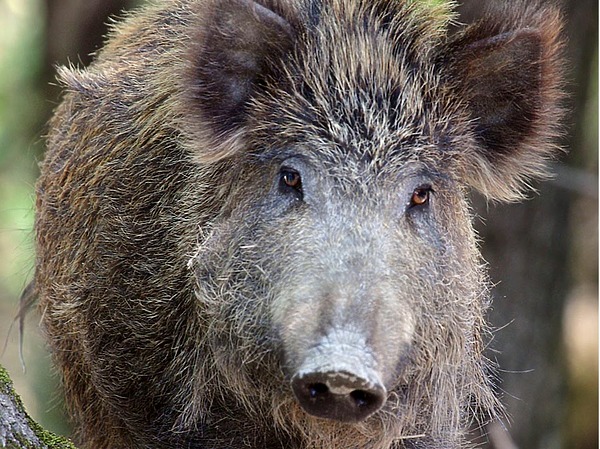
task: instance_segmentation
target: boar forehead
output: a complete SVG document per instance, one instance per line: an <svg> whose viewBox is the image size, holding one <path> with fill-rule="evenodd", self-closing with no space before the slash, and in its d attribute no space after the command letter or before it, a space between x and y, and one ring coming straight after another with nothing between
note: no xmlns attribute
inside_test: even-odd
<svg viewBox="0 0 600 449"><path fill-rule="evenodd" d="M422 117L408 116L409 112L393 120L389 119L389 108L378 104L369 108L363 104L350 105L349 95L335 90L325 104L314 106L298 95L288 101L273 102L265 108L277 117L267 117L255 128L257 137L251 144L251 155L253 159L283 165L286 160L299 158L306 161L325 175L366 183L370 180L421 177L442 178L448 180L456 180L456 153L469 137L456 136L452 126L453 119L432 117Z"/></svg>
<svg viewBox="0 0 600 449"><path fill-rule="evenodd" d="M414 43L402 41L402 36L392 36L371 18L374 23L358 26L346 17L331 23L331 19L299 40L292 57L286 61L280 73L270 81L268 88L255 99L256 122L253 127L258 136L257 145L272 141L274 146L281 148L297 143L320 153L320 157L334 161L342 161L347 158L369 162L379 167L392 164L398 170L408 161L417 159L438 166L441 159L449 159L461 132L452 125L458 121L456 105L447 97L446 90L427 50L418 54L414 52Z"/></svg>

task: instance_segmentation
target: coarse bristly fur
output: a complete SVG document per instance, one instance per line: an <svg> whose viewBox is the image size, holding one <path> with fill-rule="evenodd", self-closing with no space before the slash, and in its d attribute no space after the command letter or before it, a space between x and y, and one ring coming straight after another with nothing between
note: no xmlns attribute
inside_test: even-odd
<svg viewBox="0 0 600 449"><path fill-rule="evenodd" d="M519 200L530 179L545 176L544 163L554 156L561 112L561 19L555 7L536 1L498 1L476 22L450 34L454 4L401 0L175 0L154 2L115 25L103 50L88 69L63 68L59 74L67 92L49 125L48 148L37 186L35 289L40 301L44 325L82 448L144 448L451 449L470 447L466 430L485 414L492 419L501 413L483 352L487 337L488 282L471 223L467 194L471 187L496 200ZM361 355L358 362L377 375L386 391L385 403L368 417L353 423L315 417L304 409L292 392L289 380L318 356L333 354L327 363L337 364L347 351Z"/></svg>

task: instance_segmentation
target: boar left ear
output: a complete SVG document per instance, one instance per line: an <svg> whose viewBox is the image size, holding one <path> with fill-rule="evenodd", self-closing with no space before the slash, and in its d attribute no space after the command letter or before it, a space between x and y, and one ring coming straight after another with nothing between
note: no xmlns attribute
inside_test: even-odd
<svg viewBox="0 0 600 449"><path fill-rule="evenodd" d="M477 143L477 148L464 154L467 180L491 199L512 200L520 198L529 178L544 177L546 161L554 156L557 146L552 142L557 136L562 114L562 70L560 56L562 44L559 38L562 26L558 11L551 7L537 5L533 2L517 1L500 8L467 28L453 39L447 48L451 57L446 60L453 85L457 87L459 97L465 100Z"/></svg>
<svg viewBox="0 0 600 449"><path fill-rule="evenodd" d="M201 3L202 11L198 12L197 36L192 36L190 72L185 80L187 113L195 123L189 123L189 127L196 127L200 135L198 141L203 142L205 148L197 156L201 159L216 160L236 152L243 143L241 141L251 99L265 83L292 44L293 31L291 26L280 14L252 0L211 0Z"/></svg>

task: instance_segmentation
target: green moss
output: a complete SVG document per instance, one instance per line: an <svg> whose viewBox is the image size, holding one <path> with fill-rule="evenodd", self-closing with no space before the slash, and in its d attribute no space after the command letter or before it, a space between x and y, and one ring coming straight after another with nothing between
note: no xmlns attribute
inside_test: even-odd
<svg viewBox="0 0 600 449"><path fill-rule="evenodd" d="M50 449L78 449L70 441L65 438L56 435L50 432L48 432L42 429L36 424L35 427L35 431L38 436L43 443Z"/></svg>
<svg viewBox="0 0 600 449"><path fill-rule="evenodd" d="M0 367L0 391L4 391L6 385L8 385L12 386L12 382L9 376L7 371L1 366Z"/></svg>
<svg viewBox="0 0 600 449"><path fill-rule="evenodd" d="M26 440L26 437L22 435L11 435L18 440L18 446L13 442L8 442L8 448L33 449L47 448L48 449L77 449L70 441L65 438L56 435L41 428L26 412L20 398L14 390L12 382L8 373L5 368L0 365L0 394L7 395L10 397L18 412L26 417L28 426L42 444L38 446L36 443ZM0 424L2 424L2 419L0 416Z"/></svg>

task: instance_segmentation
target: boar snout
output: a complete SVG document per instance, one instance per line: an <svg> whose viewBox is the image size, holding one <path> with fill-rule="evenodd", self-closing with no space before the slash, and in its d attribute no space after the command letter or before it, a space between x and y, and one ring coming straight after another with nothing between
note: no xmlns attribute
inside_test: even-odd
<svg viewBox="0 0 600 449"><path fill-rule="evenodd" d="M387 392L378 372L373 368L374 363L371 351L365 348L327 342L317 346L308 353L303 364L292 377L291 383L293 391L300 405L308 414L318 417L331 419L344 422L355 422L362 421L381 408L385 401Z"/></svg>
<svg viewBox="0 0 600 449"><path fill-rule="evenodd" d="M346 422L355 422L363 420L375 412L383 405L386 395L386 389L376 380L357 377L354 373L343 371L331 371L317 372L296 375L292 380L292 388L302 408L308 413L314 416Z"/></svg>

